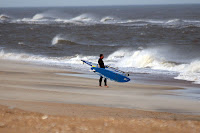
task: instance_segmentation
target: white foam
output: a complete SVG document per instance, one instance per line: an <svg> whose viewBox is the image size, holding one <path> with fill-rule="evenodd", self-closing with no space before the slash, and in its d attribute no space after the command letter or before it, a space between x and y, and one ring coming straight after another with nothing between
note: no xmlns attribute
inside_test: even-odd
<svg viewBox="0 0 200 133"><path fill-rule="evenodd" d="M194 83L200 83L200 60L198 60L194 61L189 64L176 64L172 62L168 61L164 58L160 58L162 57L157 53L155 49L148 49L144 50L135 50L137 51L121 50L117 51L112 54L108 56L107 61L113 60L111 61L117 61L112 65L115 65L115 67L130 68L150 68L154 70L164 70L166 71L179 73L180 74L176 77L174 78L179 79L191 81L194 81ZM126 69L129 70L131 69Z"/></svg>
<svg viewBox="0 0 200 133"><path fill-rule="evenodd" d="M71 17L71 15L67 15L66 13L51 11L45 11L47 12L38 13L34 15L34 16L30 18L16 19L12 19L8 16L3 14L1 15L0 16L0 20L3 21L6 19L6 20L10 19L13 21L6 21L4 22L18 23L37 24L65 23L72 23L78 25L83 25L103 24L119 24L125 26L145 26L149 24L167 27L175 27L173 28L180 27L194 26L199 27L200 25L200 20L196 20L180 19L177 18L173 19L167 19L169 20L163 19L145 19L141 18L135 19L121 19L120 17L110 16L104 16L100 18L99 17L99 16L94 14L88 13L84 13L74 17Z"/></svg>
<svg viewBox="0 0 200 133"><path fill-rule="evenodd" d="M98 21L93 15L89 14L82 14L77 16L73 18L60 18L57 16L51 15L53 14L45 13L39 13L35 15L31 18L26 18L14 20L13 23L17 22L33 24L36 23L41 24L45 24L45 23L47 24L56 23L54 22L59 23L71 23L79 25L82 24L89 24L98 23Z"/></svg>
<svg viewBox="0 0 200 133"><path fill-rule="evenodd" d="M34 15L32 19L35 20L43 19L44 17L44 15L42 14L38 14Z"/></svg>
<svg viewBox="0 0 200 133"><path fill-rule="evenodd" d="M160 69L158 68L169 66L173 66L173 64L171 63L169 63L163 59L157 57L155 50L150 50L151 49L147 50L135 50L137 51L121 50L117 51L112 54L108 56L108 60L118 60L118 62L116 64L117 66L122 67L128 67L145 68L150 67L156 69Z"/></svg>
<svg viewBox="0 0 200 133"><path fill-rule="evenodd" d="M192 81L195 83L200 84L200 62L199 60L195 60L197 61L194 61L189 64L184 64L180 66L182 66L181 70L179 67L179 71L182 72L176 77L175 78L175 79L179 79L183 80Z"/></svg>
<svg viewBox="0 0 200 133"><path fill-rule="evenodd" d="M53 19L62 18L67 15L63 15L67 13L57 12L59 11L57 11L49 10L44 12L36 14L32 17L33 20L48 19Z"/></svg>
<svg viewBox="0 0 200 133"><path fill-rule="evenodd" d="M111 22L115 21L115 18L110 16L105 16L107 17L103 17L100 21L101 22Z"/></svg>
<svg viewBox="0 0 200 133"><path fill-rule="evenodd" d="M181 73L176 77L174 78L177 79L182 80L191 81L196 84L200 84L200 73L191 73L187 72L189 73Z"/></svg>
<svg viewBox="0 0 200 133"><path fill-rule="evenodd" d="M21 61L31 62L36 63L49 65L58 66L66 66L76 68L83 69L83 65L82 64L81 59L88 60L95 62L97 62L98 57L96 56L87 56L77 55L73 56L55 57L48 57L40 55L34 55L23 53L16 53L4 52L4 50L1 50L0 53L0 59L16 60Z"/></svg>
<svg viewBox="0 0 200 133"><path fill-rule="evenodd" d="M88 22L95 21L95 19L93 15L89 14L82 14L80 15L75 17L69 20L73 21L77 21Z"/></svg>
<svg viewBox="0 0 200 133"><path fill-rule="evenodd" d="M169 20L164 24L171 25L180 25L184 23L184 21L180 19L171 19L173 20Z"/></svg>
<svg viewBox="0 0 200 133"><path fill-rule="evenodd" d="M143 73L143 72L148 73L160 73L170 74L175 73L173 72L180 74L174 79L179 79L183 80L192 81L195 83L200 84L200 60L198 60L194 61L189 64L176 64L172 62L167 61L165 58L161 58L155 49L134 50L132 51L124 49L121 49L111 54L106 58L104 59L106 63L106 65L111 65L111 66L120 68L121 70L128 71L136 72L137 71ZM48 64L62 66L70 66L74 68L85 69L82 67L84 67L81 63L81 59L90 61L96 63L97 63L98 57L99 56L89 56L77 55L73 56L57 57L47 57L38 55L34 55L23 53L14 53L4 52L2 49L0 52L0 58L3 59L17 60L24 61ZM56 37L52 40L52 44L56 43Z"/></svg>
<svg viewBox="0 0 200 133"><path fill-rule="evenodd" d="M127 23L136 23L140 22L147 23L160 24L164 23L166 21L160 20L146 19L133 19L131 20L127 20Z"/></svg>
<svg viewBox="0 0 200 133"><path fill-rule="evenodd" d="M24 42L18 42L19 45L24 45Z"/></svg>
<svg viewBox="0 0 200 133"><path fill-rule="evenodd" d="M0 17L1 21L2 20L10 19L11 17L7 15L3 14L1 14Z"/></svg>

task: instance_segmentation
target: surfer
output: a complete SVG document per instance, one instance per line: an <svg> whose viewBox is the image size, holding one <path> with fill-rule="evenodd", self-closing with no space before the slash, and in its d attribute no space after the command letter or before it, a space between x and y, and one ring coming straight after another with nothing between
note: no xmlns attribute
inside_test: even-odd
<svg viewBox="0 0 200 133"><path fill-rule="evenodd" d="M103 61L104 55L102 54L100 54L100 57L98 61L98 64L100 68L104 68L105 70L105 66ZM101 87L103 77L101 75L99 81L99 86ZM107 80L108 79L104 78L104 86L107 87L108 87L107 84Z"/></svg>

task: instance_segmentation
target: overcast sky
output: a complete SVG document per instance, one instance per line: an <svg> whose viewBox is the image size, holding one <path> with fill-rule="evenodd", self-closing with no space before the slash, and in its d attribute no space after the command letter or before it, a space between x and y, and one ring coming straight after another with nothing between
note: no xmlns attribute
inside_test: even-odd
<svg viewBox="0 0 200 133"><path fill-rule="evenodd" d="M141 5L152 4L177 4L194 3L200 3L200 0L0 0L0 7L33 7L50 6L88 6L113 5L138 5L143 4Z"/></svg>

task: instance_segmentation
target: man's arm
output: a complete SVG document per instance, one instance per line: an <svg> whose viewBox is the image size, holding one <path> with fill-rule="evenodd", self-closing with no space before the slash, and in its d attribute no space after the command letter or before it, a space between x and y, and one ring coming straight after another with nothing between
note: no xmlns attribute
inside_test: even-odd
<svg viewBox="0 0 200 133"><path fill-rule="evenodd" d="M100 69L100 58L98 61L98 66Z"/></svg>

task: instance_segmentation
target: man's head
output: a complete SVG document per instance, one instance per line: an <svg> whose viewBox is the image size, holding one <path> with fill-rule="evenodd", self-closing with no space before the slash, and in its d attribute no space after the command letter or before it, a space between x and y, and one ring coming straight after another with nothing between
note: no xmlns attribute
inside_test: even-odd
<svg viewBox="0 0 200 133"><path fill-rule="evenodd" d="M104 57L104 55L102 54L100 54L100 58L103 59Z"/></svg>

